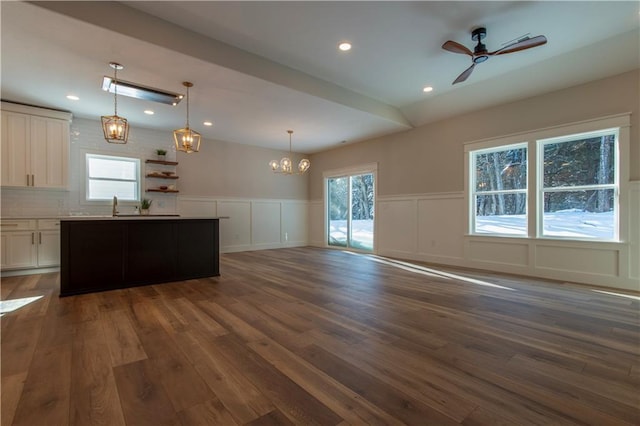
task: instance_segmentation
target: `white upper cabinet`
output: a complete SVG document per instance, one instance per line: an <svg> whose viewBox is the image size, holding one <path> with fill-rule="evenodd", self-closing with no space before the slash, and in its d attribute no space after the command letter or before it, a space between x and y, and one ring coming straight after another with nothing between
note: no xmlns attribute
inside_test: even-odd
<svg viewBox="0 0 640 426"><path fill-rule="evenodd" d="M71 114L62 112L30 107L2 102L1 165L1 186L52 188L66 189L68 185L69 125Z"/></svg>

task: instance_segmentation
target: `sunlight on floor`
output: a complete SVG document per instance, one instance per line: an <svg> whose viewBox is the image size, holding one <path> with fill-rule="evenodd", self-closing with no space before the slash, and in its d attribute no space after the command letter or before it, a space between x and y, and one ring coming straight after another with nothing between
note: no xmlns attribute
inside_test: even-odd
<svg viewBox="0 0 640 426"><path fill-rule="evenodd" d="M12 312L21 308L25 306L42 298L44 296L40 295L42 296L38 296L23 298L8 300L4 300L0 301L0 316L3 316L4 314Z"/></svg>
<svg viewBox="0 0 640 426"><path fill-rule="evenodd" d="M445 278L461 281L473 284L496 288L513 291L516 291L512 288L511 288L464 276L438 270L402 261L389 259L374 255L363 254L346 251L343 252L354 255L367 257L374 261L408 271L432 277Z"/></svg>
<svg viewBox="0 0 640 426"><path fill-rule="evenodd" d="M640 300L640 296L636 296L628 294L611 292L609 291L597 290L593 289L592 291L595 292L619 297L628 298L634 300Z"/></svg>

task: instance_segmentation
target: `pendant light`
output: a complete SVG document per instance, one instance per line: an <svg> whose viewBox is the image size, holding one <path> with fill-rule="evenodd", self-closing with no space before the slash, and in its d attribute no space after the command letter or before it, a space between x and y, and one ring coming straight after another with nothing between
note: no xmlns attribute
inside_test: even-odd
<svg viewBox="0 0 640 426"><path fill-rule="evenodd" d="M112 62L109 64L114 70L114 115L110 116L103 116L101 117L104 136L108 143L121 144L126 144L128 140L129 125L126 119L117 115L117 71L125 68L120 64Z"/></svg>
<svg viewBox="0 0 640 426"><path fill-rule="evenodd" d="M175 130L173 132L176 150L188 153L198 152L200 147L201 135L189 127L189 88L194 86L189 82L183 82L183 84L187 89L186 99L187 103L187 115L185 128Z"/></svg>
<svg viewBox="0 0 640 426"><path fill-rule="evenodd" d="M306 172L310 167L310 161L306 158L301 160L298 164L297 171L293 171L291 158L292 154L292 144L291 140L293 132L293 130L286 130L289 135L289 157L283 157L280 161L274 160L270 161L269 165L274 173L289 174L287 175L298 174L302 174Z"/></svg>

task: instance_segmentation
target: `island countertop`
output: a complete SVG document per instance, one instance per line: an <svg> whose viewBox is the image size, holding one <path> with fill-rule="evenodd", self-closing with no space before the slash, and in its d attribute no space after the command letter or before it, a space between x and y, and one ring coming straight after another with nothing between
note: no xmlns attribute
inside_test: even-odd
<svg viewBox="0 0 640 426"><path fill-rule="evenodd" d="M115 216L107 215L82 215L58 217L62 221L109 221L132 220L207 220L224 219L229 217L215 217L205 216L201 217L193 216L184 216L168 214L161 214L157 215L119 215Z"/></svg>

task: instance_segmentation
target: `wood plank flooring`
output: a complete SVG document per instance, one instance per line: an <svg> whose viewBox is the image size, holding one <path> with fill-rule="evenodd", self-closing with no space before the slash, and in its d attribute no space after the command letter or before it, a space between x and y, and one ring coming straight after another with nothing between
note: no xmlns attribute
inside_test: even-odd
<svg viewBox="0 0 640 426"><path fill-rule="evenodd" d="M1 425L309 425L409 424L414 425L530 425L549 424L640 425L640 301L637 294L607 294L590 287L478 272L453 270L340 251L311 248L295 248L221 255L221 277L59 298L59 273L2 279L1 300L45 296L1 318Z"/></svg>

